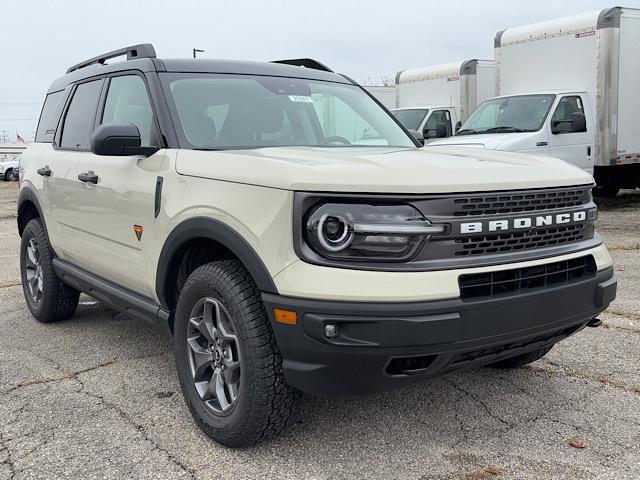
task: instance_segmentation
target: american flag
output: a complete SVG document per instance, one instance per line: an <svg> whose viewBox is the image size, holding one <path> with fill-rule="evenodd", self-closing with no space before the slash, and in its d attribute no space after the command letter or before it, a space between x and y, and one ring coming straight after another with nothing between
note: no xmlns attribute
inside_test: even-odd
<svg viewBox="0 0 640 480"><path fill-rule="evenodd" d="M17 142L18 143L26 143L24 139L16 132Z"/></svg>

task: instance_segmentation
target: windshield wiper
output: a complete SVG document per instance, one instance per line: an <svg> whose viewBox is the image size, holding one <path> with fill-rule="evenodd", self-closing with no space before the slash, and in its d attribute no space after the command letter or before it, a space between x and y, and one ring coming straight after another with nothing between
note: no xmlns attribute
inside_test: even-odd
<svg viewBox="0 0 640 480"><path fill-rule="evenodd" d="M515 127L509 126L499 126L497 127L490 128L484 131L483 133L499 133L512 132L517 133L529 131Z"/></svg>
<svg viewBox="0 0 640 480"><path fill-rule="evenodd" d="M461 129L454 135L468 135L481 133L474 129Z"/></svg>

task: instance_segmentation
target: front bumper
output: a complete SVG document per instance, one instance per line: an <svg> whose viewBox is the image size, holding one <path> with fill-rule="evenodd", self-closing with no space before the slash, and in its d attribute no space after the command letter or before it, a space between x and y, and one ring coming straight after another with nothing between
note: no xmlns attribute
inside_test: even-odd
<svg viewBox="0 0 640 480"><path fill-rule="evenodd" d="M616 295L616 279L612 267L598 271L593 277L569 284L483 300L466 300L456 299L398 303L354 302L311 300L267 294L263 296L283 359L283 368L288 383L305 392L335 398L358 396L392 389L457 369L486 364L553 344L584 328L588 322L606 308ZM273 308L295 311L298 319L296 326L275 322ZM325 324L337 325L338 335L330 340L324 336Z"/></svg>

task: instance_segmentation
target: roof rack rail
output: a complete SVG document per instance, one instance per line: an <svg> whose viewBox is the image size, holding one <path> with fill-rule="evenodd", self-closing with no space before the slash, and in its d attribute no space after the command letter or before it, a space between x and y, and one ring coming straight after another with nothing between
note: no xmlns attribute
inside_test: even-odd
<svg viewBox="0 0 640 480"><path fill-rule="evenodd" d="M276 60L270 63L275 63L291 65L297 66L334 73L330 68L323 64L313 59L307 58L302 58L298 59L294 59Z"/></svg>
<svg viewBox="0 0 640 480"><path fill-rule="evenodd" d="M69 73L93 64L104 64L106 60L120 56L127 55L127 60L138 58L156 58L155 48L151 44L147 43L146 44L142 44L130 46L102 54L79 63L70 67L66 73Z"/></svg>

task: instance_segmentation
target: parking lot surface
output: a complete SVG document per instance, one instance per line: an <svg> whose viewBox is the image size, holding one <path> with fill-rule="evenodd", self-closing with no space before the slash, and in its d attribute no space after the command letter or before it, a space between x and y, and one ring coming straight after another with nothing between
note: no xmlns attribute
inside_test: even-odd
<svg viewBox="0 0 640 480"><path fill-rule="evenodd" d="M210 441L195 427L179 391L170 340L136 319L130 319L83 296L77 312L71 320L53 325L41 325L31 318L23 300L19 271L19 242L15 222L17 183L0 183L0 480L46 478L165 478L406 479L640 479L640 194L627 191L615 199L601 202L599 229L614 259L619 282L618 298L602 316L603 327L585 330L556 346L543 360L516 371L480 369L453 374L390 393L349 401L332 401L306 397L298 422L280 438L247 450L230 450ZM583 441L587 448L573 448L572 442Z"/></svg>

